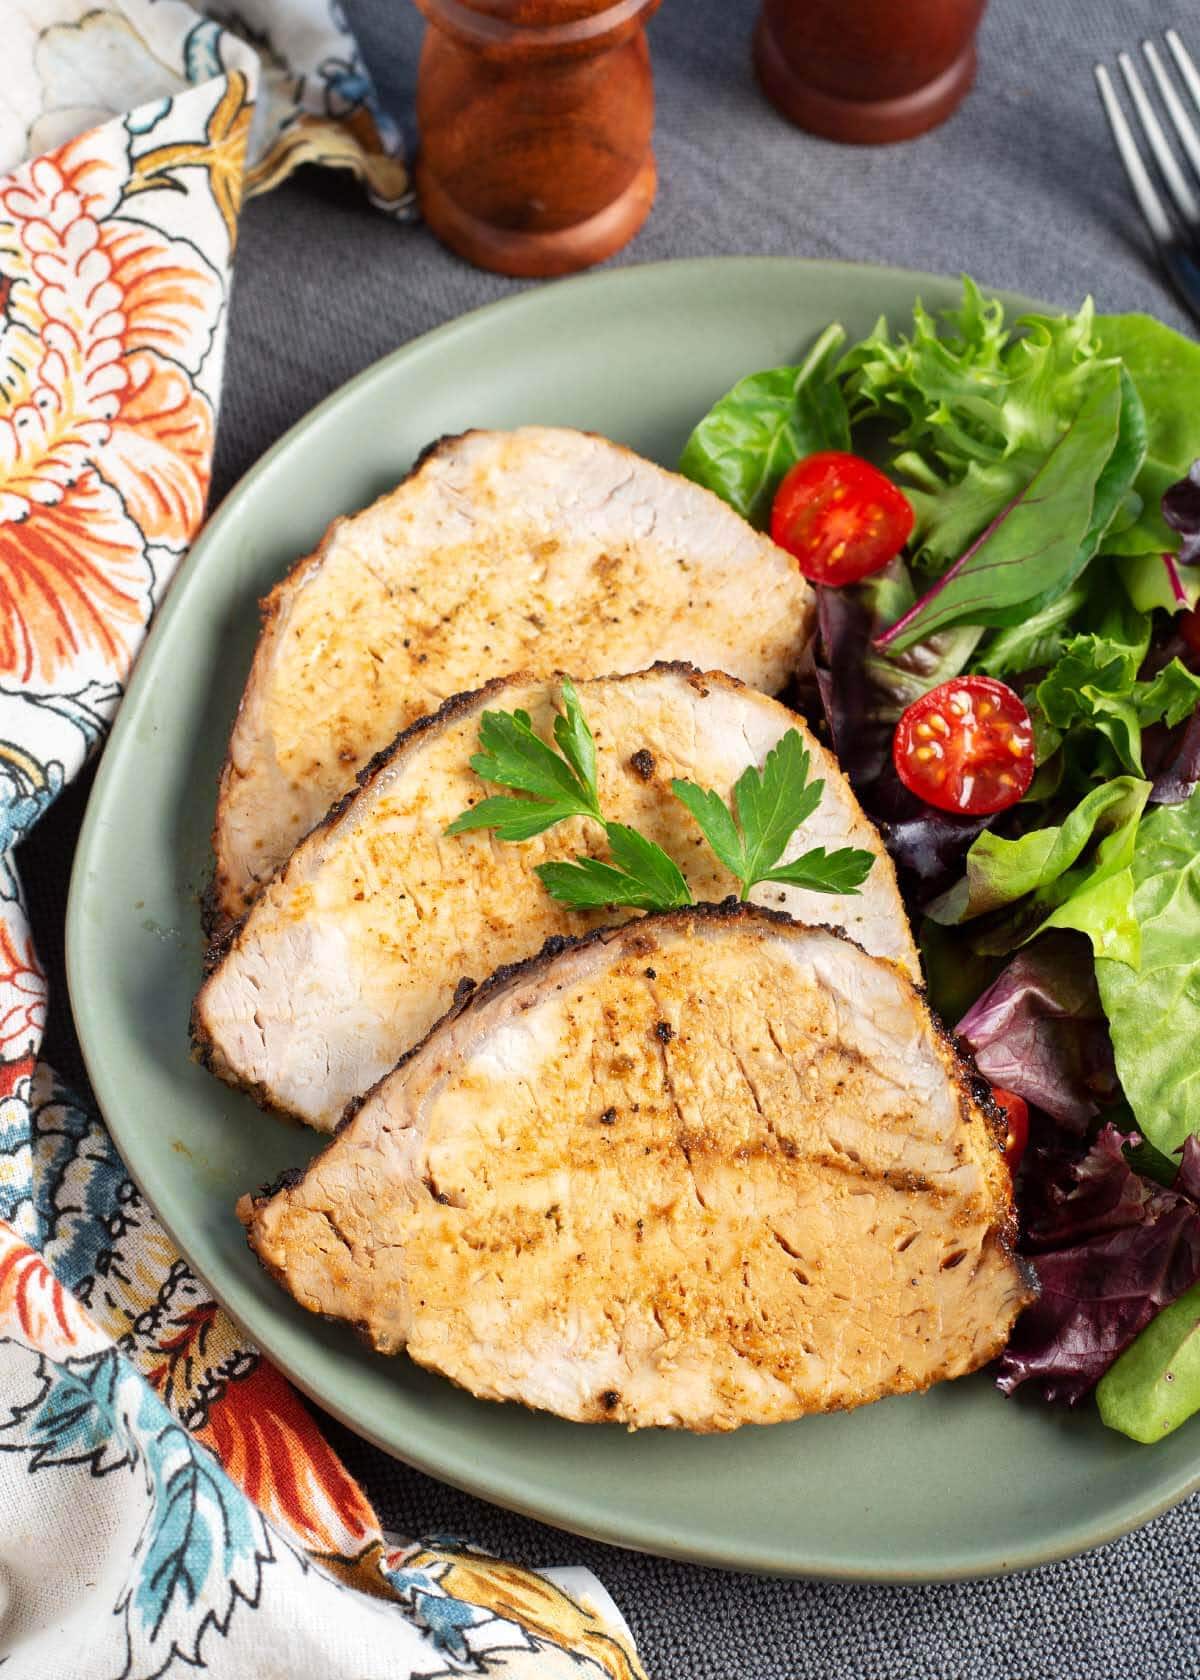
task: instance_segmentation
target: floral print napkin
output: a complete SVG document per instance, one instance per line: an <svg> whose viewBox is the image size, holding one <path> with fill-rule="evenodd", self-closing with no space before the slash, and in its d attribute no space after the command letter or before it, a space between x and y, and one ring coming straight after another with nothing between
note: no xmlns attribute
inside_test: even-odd
<svg viewBox="0 0 1200 1680"><path fill-rule="evenodd" d="M141 1680L194 1668L215 1676L288 1675L293 1680L473 1674L527 1680L632 1680L642 1672L617 1611L591 1577L549 1578L455 1544L392 1538L297 1394L232 1324L179 1256L132 1183L100 1119L38 1062L46 994L12 852L102 740L153 612L204 516L220 388L229 281L243 196L269 189L303 161L351 169L381 211L407 214L410 188L396 133L382 114L335 0L247 0L196 7L181 0L9 0L0 24L0 440L0 1646L9 1674L45 1680Z"/></svg>

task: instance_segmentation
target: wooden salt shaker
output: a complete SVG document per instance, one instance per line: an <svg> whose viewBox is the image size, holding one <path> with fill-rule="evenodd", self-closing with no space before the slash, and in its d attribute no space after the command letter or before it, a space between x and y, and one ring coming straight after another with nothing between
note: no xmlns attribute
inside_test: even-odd
<svg viewBox="0 0 1200 1680"><path fill-rule="evenodd" d="M420 59L417 100L420 147L415 179L424 218L441 241L478 266L515 276L540 277L566 274L603 260L629 242L648 215L655 194L656 172L652 150L653 88L644 24L660 0L415 0L429 21Z"/></svg>
<svg viewBox="0 0 1200 1680"><path fill-rule="evenodd" d="M910 139L947 119L972 87L976 68L975 36L987 0L784 0L763 0L754 43L755 67L763 89L779 110L799 127L834 140L871 144Z"/></svg>

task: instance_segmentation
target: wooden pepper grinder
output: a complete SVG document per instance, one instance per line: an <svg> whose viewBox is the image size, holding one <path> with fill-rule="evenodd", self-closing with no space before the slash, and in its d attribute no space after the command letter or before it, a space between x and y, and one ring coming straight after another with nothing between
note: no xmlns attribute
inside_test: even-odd
<svg viewBox="0 0 1200 1680"><path fill-rule="evenodd" d="M565 274L601 261L629 242L650 212L657 174L652 150L653 86L644 24L660 0L415 0L429 21L420 59L417 99L420 149L415 176L423 215L435 234L452 249L480 267L516 276L539 277Z"/></svg>
<svg viewBox="0 0 1200 1680"><path fill-rule="evenodd" d="M948 118L972 87L976 68L975 34L987 0L788 0L763 0L754 43L755 67L763 89L779 110L799 127L834 140L867 144L897 141L918 135Z"/></svg>

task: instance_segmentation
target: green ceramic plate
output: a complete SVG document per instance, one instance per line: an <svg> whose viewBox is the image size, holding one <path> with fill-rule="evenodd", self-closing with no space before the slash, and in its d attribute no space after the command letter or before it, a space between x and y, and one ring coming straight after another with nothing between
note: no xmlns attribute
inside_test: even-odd
<svg viewBox="0 0 1200 1680"><path fill-rule="evenodd" d="M953 283L912 273L791 260L725 259L632 268L527 292L440 329L381 362L331 397L272 449L217 512L174 585L140 661L99 771L72 878L68 932L71 1000L96 1094L130 1170L184 1253L234 1317L301 1388L362 1435L435 1476L559 1526L608 1541L737 1568L876 1580L927 1580L1007 1570L1057 1558L1106 1540L1158 1513L1200 1483L1200 1425L1147 1449L1104 1430L1090 1408L1076 1416L1003 1400L982 1377L840 1415L711 1438L567 1424L511 1405L484 1404L404 1361L373 1356L347 1332L305 1314L258 1269L232 1212L237 1194L306 1159L315 1140L262 1114L189 1060L187 1012L202 969L197 897L206 877L215 782L255 639L258 599L293 560L311 549L330 520L393 486L429 440L469 427L544 422L594 429L672 465L695 418L743 373L794 359L818 329L836 317L858 336L884 311L904 318L918 293L932 306L953 300Z"/></svg>

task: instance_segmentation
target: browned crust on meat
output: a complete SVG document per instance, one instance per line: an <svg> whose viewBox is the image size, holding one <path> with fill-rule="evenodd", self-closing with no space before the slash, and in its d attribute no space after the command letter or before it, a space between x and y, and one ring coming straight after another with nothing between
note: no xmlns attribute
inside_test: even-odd
<svg viewBox="0 0 1200 1680"><path fill-rule="evenodd" d="M594 930L582 936L552 936L535 956L499 968L481 983L460 990L460 995L420 1042L403 1055L377 1083L349 1104L331 1135L331 1143L347 1127L380 1085L423 1053L445 1027L481 1008L501 993L533 981L550 969L565 953L583 950L599 944L623 943L633 955L650 957L659 947L658 930L693 927L701 923L749 923L764 929L786 929L799 935L820 931L861 951L868 961L891 970L912 994L921 1012L927 1016L944 1055L943 1064L957 1085L963 1125L970 1126L978 1113L998 1154L1004 1153L1004 1117L968 1051L928 1006L924 988L916 985L902 966L891 959L866 952L842 927L798 922L784 911L743 902L731 897L719 903L702 903L674 910L649 914L636 921ZM1035 1271L1016 1251L1018 1224L1010 1189L1002 1217L993 1224L990 1231L1026 1288L1028 1304L1039 1293ZM239 1218L247 1224L255 1206L305 1177L307 1168L297 1178L292 1168L276 1184L239 1200ZM999 1352L1007 1338L1003 1336L988 1358Z"/></svg>

